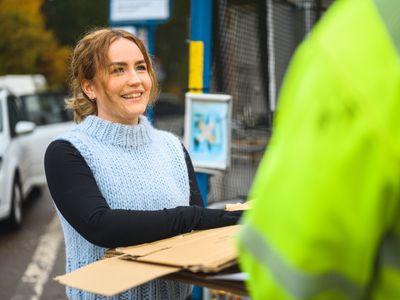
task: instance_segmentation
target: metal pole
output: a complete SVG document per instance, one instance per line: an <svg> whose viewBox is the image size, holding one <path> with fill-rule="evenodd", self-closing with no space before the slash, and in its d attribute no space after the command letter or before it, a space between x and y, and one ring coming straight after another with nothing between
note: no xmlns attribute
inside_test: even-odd
<svg viewBox="0 0 400 300"><path fill-rule="evenodd" d="M211 53L212 31L212 0L191 0L191 22L190 39L191 37L190 52L189 79L189 90L192 92L209 92L211 77ZM205 206L207 206L207 197L208 191L209 175L205 173L196 173L197 180L203 200ZM202 61L202 65L198 63Z"/></svg>
<svg viewBox="0 0 400 300"><path fill-rule="evenodd" d="M191 0L191 9L190 52L189 75L189 90L192 92L209 93L211 77L211 53L212 31L212 0ZM205 207L207 206L207 197L208 191L209 175L205 173L196 173L196 177ZM203 288L196 286L194 286L192 294L192 300L199 300L203 299Z"/></svg>
<svg viewBox="0 0 400 300"><path fill-rule="evenodd" d="M155 31L156 25L148 25L147 27L146 25L147 33L147 44L148 42L147 48L151 58L155 53ZM152 105L148 105L146 110L146 114L150 122L153 123L154 119L154 112L153 107Z"/></svg>

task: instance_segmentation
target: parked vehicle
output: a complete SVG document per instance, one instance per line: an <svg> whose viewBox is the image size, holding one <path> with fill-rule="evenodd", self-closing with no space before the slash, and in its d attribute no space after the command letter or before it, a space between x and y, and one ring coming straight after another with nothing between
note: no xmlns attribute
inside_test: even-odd
<svg viewBox="0 0 400 300"><path fill-rule="evenodd" d="M0 88L0 220L4 220L10 225L15 228L20 227L22 220L22 201L27 197L34 187L38 187L46 183L43 164L44 154L48 144L58 135L70 128L74 124L67 117L64 122L42 123L35 124L32 114L36 109L42 111L45 101L38 100L33 104L35 98L23 99L17 97L7 90ZM63 99L58 99L59 107L63 108Z"/></svg>
<svg viewBox="0 0 400 300"><path fill-rule="evenodd" d="M15 95L18 96L25 94L30 94L40 92L45 90L47 86L47 81L44 75L40 74L11 74L7 75L0 76L0 86L7 89Z"/></svg>
<svg viewBox="0 0 400 300"><path fill-rule="evenodd" d="M57 92L42 92L38 93L26 94L20 96L23 104L23 109L25 114L29 121L34 122L38 126L63 123L72 121L73 117L72 112L65 109L65 99L68 95L67 92L59 91Z"/></svg>

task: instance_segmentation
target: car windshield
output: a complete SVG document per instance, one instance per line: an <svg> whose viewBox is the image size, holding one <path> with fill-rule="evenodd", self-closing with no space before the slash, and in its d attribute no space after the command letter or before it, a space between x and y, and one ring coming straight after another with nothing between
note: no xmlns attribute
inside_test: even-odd
<svg viewBox="0 0 400 300"><path fill-rule="evenodd" d="M44 125L57 123L71 121L73 117L71 112L65 109L64 99L68 96L64 93L44 93L42 94L37 94L27 95L21 96L26 116L27 116L28 120L33 122L39 125Z"/></svg>

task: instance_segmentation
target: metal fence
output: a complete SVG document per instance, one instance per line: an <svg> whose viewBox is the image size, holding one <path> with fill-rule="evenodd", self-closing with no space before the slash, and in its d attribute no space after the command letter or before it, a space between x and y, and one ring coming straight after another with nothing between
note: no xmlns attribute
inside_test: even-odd
<svg viewBox="0 0 400 300"><path fill-rule="evenodd" d="M227 200L232 201L244 200L247 196L256 171L269 140L272 130L272 122L280 87L287 67L295 49L304 38L332 1L311 0L216 0L213 3L213 31L212 74L211 93L225 93L233 96L232 123L231 166L227 173L211 176L209 188L208 203L216 203Z"/></svg>

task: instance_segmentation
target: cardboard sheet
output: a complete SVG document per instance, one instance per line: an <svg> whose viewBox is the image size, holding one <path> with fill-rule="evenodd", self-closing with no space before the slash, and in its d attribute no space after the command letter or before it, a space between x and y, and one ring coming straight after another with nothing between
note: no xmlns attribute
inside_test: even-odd
<svg viewBox="0 0 400 300"><path fill-rule="evenodd" d="M129 260L120 259L120 257L113 257L115 258L104 259L88 265L73 272L54 278L57 282L62 284L89 292L106 296L112 296L144 283L151 280L181 270L178 268L168 267L145 263L134 262Z"/></svg>
<svg viewBox="0 0 400 300"><path fill-rule="evenodd" d="M127 254L134 260L142 262L148 262L177 267L195 272L216 272L234 263L237 256L234 238L238 232L240 225L230 226L200 231L167 239L153 243L124 248L118 248L117 251L121 253Z"/></svg>
<svg viewBox="0 0 400 300"><path fill-rule="evenodd" d="M234 238L239 231L240 225L234 225L218 228L194 232L151 243L130 247L118 248L110 253L122 253L122 255L104 259L86 266L68 274L56 277L55 280L62 284L72 287L81 289L89 292L106 296L112 296L149 281L176 272L183 270L206 273L215 272L235 264L237 256Z"/></svg>

